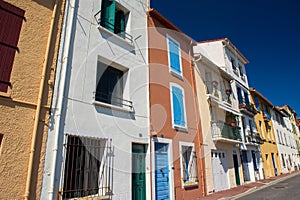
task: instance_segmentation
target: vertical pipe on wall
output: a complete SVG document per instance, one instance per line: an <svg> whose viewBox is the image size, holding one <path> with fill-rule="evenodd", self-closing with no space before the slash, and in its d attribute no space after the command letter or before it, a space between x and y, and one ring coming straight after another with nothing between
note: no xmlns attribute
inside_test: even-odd
<svg viewBox="0 0 300 200"><path fill-rule="evenodd" d="M31 178L32 180L33 165L35 153L36 144L36 140L38 132L39 120L41 112L42 104L43 97L45 84L45 75L46 77L47 68L49 64L49 54L51 50L52 34L53 36L54 26L55 20L57 16L57 10L58 0L56 0L53 9L51 21L46 50L45 58L43 67L42 71L42 75L40 83L37 106L36 111L34 124L32 137L30 155L28 167L27 177L25 189L24 199L29 199L30 194Z"/></svg>
<svg viewBox="0 0 300 200"><path fill-rule="evenodd" d="M51 178L50 179L50 187L48 193L48 200L56 199L54 194L55 188L56 174L57 156L58 152L59 138L61 127L65 123L62 123L62 118L64 102L64 97L66 86L67 70L69 62L69 54L72 35L72 31L74 22L74 14L75 4L77 0L66 0L65 18L64 25L63 29L65 29L64 38L61 44L63 43L62 54L62 62L60 68L60 73L57 77L59 82L58 88L56 92L57 94L57 105L55 106L56 112L54 117L55 122L54 133L54 142L52 150L53 154L52 155L52 165L50 168L51 172L50 173Z"/></svg>
<svg viewBox="0 0 300 200"><path fill-rule="evenodd" d="M195 83L196 83L194 71L192 64L191 65L190 63L191 76L191 80L192 88L194 99L194 104L195 108L194 108L196 116L197 132L197 138L199 147L199 151L201 151L201 145L203 145L203 138L201 141L200 135L200 131L202 128L201 129L200 117L198 116L199 110L199 106L197 97L197 93ZM205 167L204 158L200 158L202 159L199 159L200 168L201 180L201 184L202 196L205 196L206 192L205 181L205 170L204 172ZM189 48L189 62L191 63L192 61L191 51L193 51L193 45L195 44L191 39L190 43ZM199 157L198 155L197 158ZM201 57L201 54L200 55Z"/></svg>

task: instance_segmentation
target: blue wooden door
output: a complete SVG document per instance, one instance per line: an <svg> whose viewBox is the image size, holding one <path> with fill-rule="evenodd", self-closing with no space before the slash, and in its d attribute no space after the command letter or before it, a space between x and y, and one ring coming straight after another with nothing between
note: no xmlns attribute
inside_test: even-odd
<svg viewBox="0 0 300 200"><path fill-rule="evenodd" d="M168 155L168 151L169 145L164 143L155 143L155 194L156 200L169 200L170 198L169 179L169 174Z"/></svg>

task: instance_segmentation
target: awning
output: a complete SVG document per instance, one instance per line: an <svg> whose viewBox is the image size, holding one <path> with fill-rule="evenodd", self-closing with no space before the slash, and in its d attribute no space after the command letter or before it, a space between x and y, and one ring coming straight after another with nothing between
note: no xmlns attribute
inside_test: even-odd
<svg viewBox="0 0 300 200"><path fill-rule="evenodd" d="M220 108L227 111L239 116L242 116L242 114L228 106L221 104L219 104L219 108Z"/></svg>

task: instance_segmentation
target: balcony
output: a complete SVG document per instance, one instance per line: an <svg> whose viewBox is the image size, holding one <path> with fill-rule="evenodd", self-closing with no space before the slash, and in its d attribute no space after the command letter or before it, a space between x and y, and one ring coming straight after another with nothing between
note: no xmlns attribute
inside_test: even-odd
<svg viewBox="0 0 300 200"><path fill-rule="evenodd" d="M221 141L229 143L242 143L242 140L240 127L236 126L231 126L230 124L223 122L219 121L221 122L212 122L211 124L212 132L212 136L214 141Z"/></svg>
<svg viewBox="0 0 300 200"><path fill-rule="evenodd" d="M248 133L245 139L245 142L249 144L260 145L258 144L263 144L264 142L264 141L260 136L258 133L254 132L248 131Z"/></svg>
<svg viewBox="0 0 300 200"><path fill-rule="evenodd" d="M255 109L254 104L247 102L243 102L239 104L239 108L242 113L255 115L256 114L259 112Z"/></svg>
<svg viewBox="0 0 300 200"><path fill-rule="evenodd" d="M129 34L124 31L125 27L122 28L121 26L116 26L117 23L113 24L107 19L105 18L101 18L101 10L94 15L94 17L100 29L101 28L107 31L107 32L111 32L111 33L116 35L120 38L123 39L131 44L133 44L133 36ZM123 24L121 23L119 23L119 24Z"/></svg>

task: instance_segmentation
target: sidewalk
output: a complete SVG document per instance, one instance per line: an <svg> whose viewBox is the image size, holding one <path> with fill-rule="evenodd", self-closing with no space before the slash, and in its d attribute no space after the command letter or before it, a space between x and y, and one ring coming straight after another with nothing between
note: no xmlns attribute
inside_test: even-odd
<svg viewBox="0 0 300 200"><path fill-rule="evenodd" d="M222 200L229 199L235 197L243 196L244 194L258 189L266 185L267 185L278 182L283 179L294 176L295 175L300 173L299 171L293 171L295 172L280 175L278 176L262 180L258 180L260 181L250 183L240 186L226 190L214 193L204 197L199 198L199 200L219 200L224 199Z"/></svg>

